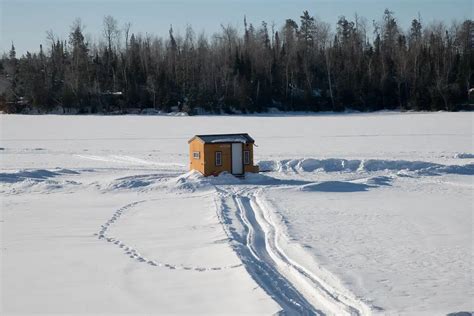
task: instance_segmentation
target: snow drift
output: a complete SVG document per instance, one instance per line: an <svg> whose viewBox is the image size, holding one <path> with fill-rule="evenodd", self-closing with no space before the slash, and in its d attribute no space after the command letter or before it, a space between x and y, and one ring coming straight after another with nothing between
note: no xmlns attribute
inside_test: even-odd
<svg viewBox="0 0 474 316"><path fill-rule="evenodd" d="M261 171L290 172L366 172L385 171L387 170L396 172L403 171L410 171L422 175L451 174L470 175L474 175L474 164L458 165L445 165L436 163L420 161L392 160L380 160L376 159L360 160L352 160L331 158L329 159L321 159L306 158L302 159L289 159L277 161L260 161L258 164Z"/></svg>

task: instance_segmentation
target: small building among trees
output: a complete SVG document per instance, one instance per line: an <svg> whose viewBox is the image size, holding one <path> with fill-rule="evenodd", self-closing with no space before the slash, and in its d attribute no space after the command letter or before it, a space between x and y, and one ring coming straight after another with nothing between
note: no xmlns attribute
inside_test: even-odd
<svg viewBox="0 0 474 316"><path fill-rule="evenodd" d="M200 172L205 176L216 175L225 171L237 176L242 176L247 172L259 172L258 166L253 165L253 148L255 143L254 139L244 132L240 134L225 134L203 135L196 135L188 141L190 153L190 170L196 170Z"/></svg>

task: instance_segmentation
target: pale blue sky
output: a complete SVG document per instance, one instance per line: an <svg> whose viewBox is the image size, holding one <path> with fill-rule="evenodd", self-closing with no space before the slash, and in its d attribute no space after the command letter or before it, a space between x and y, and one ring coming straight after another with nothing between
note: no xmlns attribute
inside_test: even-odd
<svg viewBox="0 0 474 316"><path fill-rule="evenodd" d="M243 28L243 16L246 15L249 23L260 24L263 19L270 25L273 21L279 27L287 18L298 19L304 9L322 20L330 23L333 29L339 16L353 17L356 12L367 19L370 25L372 20L380 20L385 8L394 11L400 25L404 28L408 28L411 20L421 14L423 22L427 24L434 20L442 21L448 24L453 20L473 19L473 0L312 0L154 0L0 0L0 52L9 50L12 40L20 54L30 51L37 51L40 44L46 42L46 31L52 29L59 37L66 38L69 27L76 17L81 18L91 39L97 39L101 34L103 16L113 15L121 25L128 21L132 23L132 33L150 33L166 36L170 25L178 32L183 33L187 24L192 25L197 34L201 31L211 34L219 29L221 23L234 25L239 28Z"/></svg>

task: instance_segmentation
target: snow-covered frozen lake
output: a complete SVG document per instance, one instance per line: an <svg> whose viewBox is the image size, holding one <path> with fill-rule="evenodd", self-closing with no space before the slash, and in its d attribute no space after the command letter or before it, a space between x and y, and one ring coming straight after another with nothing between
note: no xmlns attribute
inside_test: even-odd
<svg viewBox="0 0 474 316"><path fill-rule="evenodd" d="M474 174L473 113L392 113L367 114L167 117L161 116L38 116L0 115L1 277L2 288L0 304L2 315L39 313L127 314L274 314L282 310L291 313L323 314L440 315L474 311L473 260L473 200ZM248 132L256 141L255 158L264 172L238 180L229 175L205 179L194 173L188 173L188 139L196 134Z"/></svg>

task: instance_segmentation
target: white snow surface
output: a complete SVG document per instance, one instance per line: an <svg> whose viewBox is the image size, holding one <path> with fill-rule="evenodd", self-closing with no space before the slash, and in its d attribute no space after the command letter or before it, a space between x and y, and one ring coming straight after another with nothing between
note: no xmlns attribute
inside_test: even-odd
<svg viewBox="0 0 474 316"><path fill-rule="evenodd" d="M283 311L288 314L369 315L462 315L473 311L473 190L474 182L473 113L400 113L386 112L369 114L168 117L164 116L36 116L0 115L1 283L0 311L2 315L42 313L47 314L241 314L270 315ZM206 178L195 172L188 172L188 139L195 134L239 133L246 132L256 140L255 160L264 172L239 179L229 174Z"/></svg>
<svg viewBox="0 0 474 316"><path fill-rule="evenodd" d="M232 138L228 137L230 138L223 138L216 140L211 141L211 143L230 143L234 142L247 143L247 141L246 139L242 137L238 137Z"/></svg>

